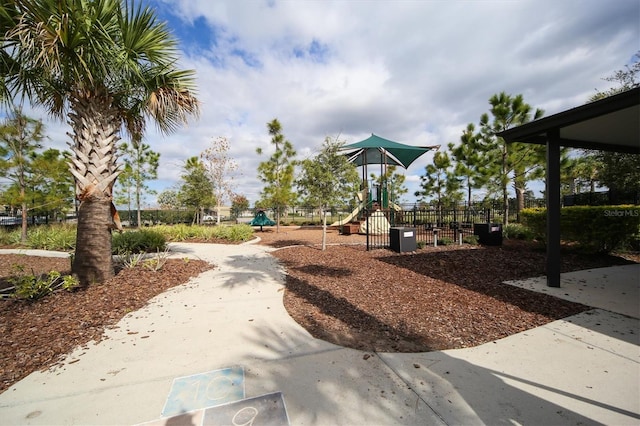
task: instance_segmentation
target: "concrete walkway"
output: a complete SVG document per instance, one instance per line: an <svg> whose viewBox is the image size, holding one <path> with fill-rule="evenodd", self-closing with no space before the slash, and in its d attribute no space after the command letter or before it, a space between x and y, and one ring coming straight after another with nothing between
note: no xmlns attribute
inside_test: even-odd
<svg viewBox="0 0 640 426"><path fill-rule="evenodd" d="M640 362L638 298L639 266L602 269L564 275L578 283L587 282L598 286L606 276L612 286L623 285L636 295L617 289L618 299L631 299L636 312L615 313L621 301L475 348L415 354L368 353L336 346L313 338L287 315L282 303L284 273L269 253L270 248L254 245L171 244L175 257L201 258L219 266L155 298L144 308L128 315L98 344L89 344L70 353L64 366L54 371L33 373L0 395L0 425L35 424L175 424L174 419L161 418L171 404L184 403L187 411L191 400L217 398L214 382L198 382L198 374L231 368L242 372L240 378L245 399L276 394L283 399L286 418L291 425L492 424L640 424ZM202 424L202 410L180 418L184 424ZM174 392L183 377L195 377L184 389ZM263 424L255 415L253 425Z"/></svg>

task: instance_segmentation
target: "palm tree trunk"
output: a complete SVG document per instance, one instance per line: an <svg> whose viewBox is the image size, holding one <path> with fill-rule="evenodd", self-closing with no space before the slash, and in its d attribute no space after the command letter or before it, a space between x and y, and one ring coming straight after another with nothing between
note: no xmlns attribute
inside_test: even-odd
<svg viewBox="0 0 640 426"><path fill-rule="evenodd" d="M78 94L72 102L69 117L73 131L71 147L74 154L69 165L76 182L76 192L80 205L78 212L78 220L75 257L72 266L72 271L83 285L103 282L114 276L111 233L114 224L111 214L112 193L113 185L120 172L116 164L116 144L118 140L119 120L108 96L90 92Z"/></svg>
<svg viewBox="0 0 640 426"><path fill-rule="evenodd" d="M111 252L111 225L112 221L110 209L111 202L107 200L95 201L85 201L81 202L78 212L78 218L76 250L72 267L72 271L76 274L83 285L104 282L114 276L113 262ZM108 246L108 252L104 248Z"/></svg>

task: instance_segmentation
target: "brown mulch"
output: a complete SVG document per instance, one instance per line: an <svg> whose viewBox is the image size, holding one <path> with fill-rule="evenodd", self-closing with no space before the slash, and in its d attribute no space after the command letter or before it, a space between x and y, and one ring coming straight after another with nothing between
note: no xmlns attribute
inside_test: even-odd
<svg viewBox="0 0 640 426"><path fill-rule="evenodd" d="M544 251L536 244L506 241L502 247L451 246L421 249L415 254L398 254L385 249L366 252L364 235L345 236L332 229L327 234L327 251L320 250L321 231L315 228L282 227L278 233L272 227L256 233L262 244L280 248L273 253L287 269L284 303L290 315L314 336L342 345L365 350L411 352L466 347L491 341L583 311L588 307L502 284L506 280L544 275ZM99 341L107 327L113 326L128 313L141 308L153 297L212 267L205 261L171 259L158 273L143 268L123 269L109 282L71 293L59 291L37 302L0 300L0 393L29 373L56 365L65 354L92 340ZM44 273L53 270L69 272L69 259L0 254L0 288L6 285L7 277L16 273L14 265L24 265L27 272ZM563 253L563 272L640 261L640 257L588 256L571 251Z"/></svg>
<svg viewBox="0 0 640 426"><path fill-rule="evenodd" d="M95 285L73 292L61 290L34 302L7 299L0 302L0 393L32 372L54 366L67 354L77 347L92 341L100 341L106 328L113 326L127 314L145 306L150 299L172 287L185 283L192 277L212 268L212 264L199 260L169 259L161 270L155 271L142 267L120 270L114 278L100 285ZM22 265L25 272L37 275L54 270L68 275L70 268L69 259L9 254L1 254L0 259L0 288L6 287L8 277L16 275L16 266Z"/></svg>
<svg viewBox="0 0 640 426"><path fill-rule="evenodd" d="M324 252L320 248L320 232L312 239L304 237L309 231L284 228L279 235L273 232L259 234L262 244L282 248L272 254L282 261L288 273L284 303L290 315L314 336L341 345L363 350L387 352L415 352L469 347L492 341L584 311L590 307L504 284L504 281L545 275L545 250L537 243L505 240L502 247L462 246L427 247L414 254L400 254L386 250L365 251L363 235L340 235L333 230L326 236L329 244ZM586 255L566 247L562 257L562 272L639 262L640 256Z"/></svg>

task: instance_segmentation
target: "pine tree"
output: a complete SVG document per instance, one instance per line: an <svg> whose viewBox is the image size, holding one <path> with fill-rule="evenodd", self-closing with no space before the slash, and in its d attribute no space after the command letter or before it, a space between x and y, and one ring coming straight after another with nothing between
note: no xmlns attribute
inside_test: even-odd
<svg viewBox="0 0 640 426"><path fill-rule="evenodd" d="M490 162L487 171L487 176L492 180L498 183L502 195L504 224L508 224L509 218L509 184L513 185L516 195L518 211L524 207L524 196L527 182L544 176L544 169L545 147L541 145L516 143L508 143L496 134L507 129L527 123L532 119L537 119L543 116L543 111L539 109L533 111L532 107L524 102L522 95L512 96L502 92L500 94L494 95L489 99L491 119L488 113L481 114L480 125L482 141L482 149Z"/></svg>
<svg viewBox="0 0 640 426"><path fill-rule="evenodd" d="M473 123L469 123L460 138L460 144L456 146L452 143L447 144L455 163L454 174L461 179L466 190L467 194L467 206L471 206L472 200L472 190L481 188L488 182L487 169L487 158L485 154L482 150L481 141L481 135L475 131L475 127Z"/></svg>
<svg viewBox="0 0 640 426"><path fill-rule="evenodd" d="M131 198L130 190L133 190L135 195L135 203L137 214L137 227L141 227L141 202L143 195L143 191L148 194L156 193L145 184L147 181L157 179L157 172L159 164L160 153L151 150L150 145L146 144L141 141L141 136L138 134L132 138L131 144L124 143L120 145L120 149L124 156L125 169L121 180L124 179L124 187L129 189L129 205Z"/></svg>
<svg viewBox="0 0 640 426"><path fill-rule="evenodd" d="M74 183L72 177L68 172L67 165L68 159L71 154L67 151L61 152L56 149L48 149L41 153L37 153L33 156L32 165L32 172L29 185L31 190L28 196L33 202L32 210L35 215L43 215L47 217L51 214L55 220L61 214L65 212L72 206L74 193L73 192Z"/></svg>
<svg viewBox="0 0 640 426"><path fill-rule="evenodd" d="M36 151L42 147L41 142L44 138L42 122L35 120L24 115L20 108L14 108L10 114L0 126L0 172L15 185L18 193L13 203L20 205L22 218L21 239L23 243L27 240L27 192L29 185L29 180L33 170L32 161Z"/></svg>
<svg viewBox="0 0 640 426"><path fill-rule="evenodd" d="M183 168L184 172L182 179L183 182L178 193L178 199L181 204L187 207L194 209L194 215L192 223L201 223L204 209L216 204L214 198L212 191L212 185L207 175L205 168L196 156L187 159Z"/></svg>
<svg viewBox="0 0 640 426"><path fill-rule="evenodd" d="M281 125L277 119L274 119L267 124L268 131L272 138L270 143L275 146L275 150L268 161L261 162L258 167L259 178L265 185L261 193L260 205L269 206L274 209L276 216L276 232L279 232L279 228L281 217L288 207L294 203L297 197L293 191L293 187L295 167L297 163L295 159L296 153L291 142L285 139L283 134ZM262 154L262 149L258 148L257 153Z"/></svg>
<svg viewBox="0 0 640 426"><path fill-rule="evenodd" d="M461 199L460 187L461 189L460 181L456 176L451 169L452 165L451 160L446 152L439 151L434 154L433 163L426 166L425 175L421 176L421 191L417 191L414 195L422 197L434 197L439 220L442 221L442 210L444 206L453 204Z"/></svg>

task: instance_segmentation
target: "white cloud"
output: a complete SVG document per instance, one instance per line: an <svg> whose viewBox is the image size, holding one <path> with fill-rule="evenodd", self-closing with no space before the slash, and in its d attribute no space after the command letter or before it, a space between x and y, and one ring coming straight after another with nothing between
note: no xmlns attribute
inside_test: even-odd
<svg viewBox="0 0 640 426"><path fill-rule="evenodd" d="M488 99L497 92L522 93L526 102L546 110L547 115L584 103L596 90L609 87L602 79L623 67L640 48L640 3L636 0L620 0L610 3L597 0L461 1L269 1L149 0L162 18L167 20L184 47L182 66L197 70L202 112L201 119L165 138L151 130L146 139L161 155L161 180L151 185L162 190L180 177L180 166L188 157L200 154L216 136L227 137L232 147L230 154L238 163L243 174L236 179L237 191L256 202L262 185L256 177L257 164L268 156L254 153L258 146L270 150L266 122L278 117L285 135L303 157L318 149L326 135L339 136L352 144L374 133L386 138L415 145L443 145L458 141L462 130L488 110ZM433 154L426 154L406 172L410 195L418 188L420 176ZM64 134L59 124L48 126L56 135Z"/></svg>

